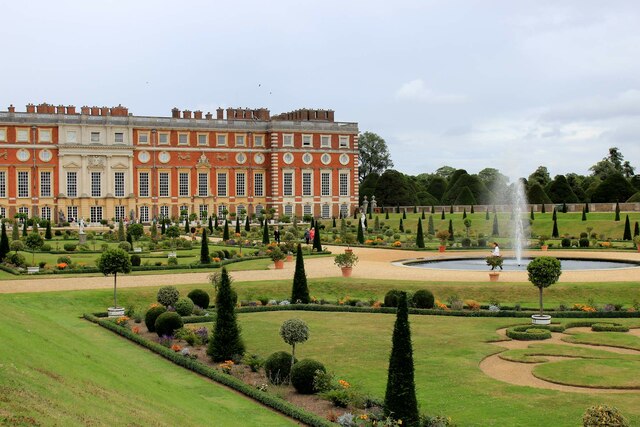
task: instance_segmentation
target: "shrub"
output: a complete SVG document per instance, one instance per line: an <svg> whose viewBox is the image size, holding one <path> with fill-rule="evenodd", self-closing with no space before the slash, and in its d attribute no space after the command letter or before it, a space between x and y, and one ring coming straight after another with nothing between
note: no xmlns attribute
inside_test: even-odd
<svg viewBox="0 0 640 427"><path fill-rule="evenodd" d="M64 263L68 265L71 265L72 262L71 257L70 257L66 255L63 255L57 258L57 264Z"/></svg>
<svg viewBox="0 0 640 427"><path fill-rule="evenodd" d="M312 394L318 391L314 386L314 379L316 371L319 370L326 373L326 369L322 363L311 359L303 359L291 368L291 383L298 392L302 394Z"/></svg>
<svg viewBox="0 0 640 427"><path fill-rule="evenodd" d="M48 252L52 249L50 244L46 243L42 245L40 249L43 252Z"/></svg>
<svg viewBox="0 0 640 427"><path fill-rule="evenodd" d="M258 372L260 368L264 365L265 361L259 355L255 354L249 354L251 355L246 355L243 360L243 363L247 365L253 373L254 372Z"/></svg>
<svg viewBox="0 0 640 427"><path fill-rule="evenodd" d="M131 244L128 242L124 241L119 243L118 247L128 252L131 250Z"/></svg>
<svg viewBox="0 0 640 427"><path fill-rule="evenodd" d="M416 291L412 298L413 305L417 308L424 309L430 309L434 307L434 296L430 291L425 289L420 290Z"/></svg>
<svg viewBox="0 0 640 427"><path fill-rule="evenodd" d="M271 383L277 385L289 382L292 356L288 352L280 351L272 354L267 358L264 365L265 373Z"/></svg>
<svg viewBox="0 0 640 427"><path fill-rule="evenodd" d="M163 306L153 306L146 312L145 317L145 324L149 332L155 332L155 323L158 317L165 312L166 312L166 308Z"/></svg>
<svg viewBox="0 0 640 427"><path fill-rule="evenodd" d="M130 258L132 266L140 266L141 262L141 257L138 255L135 254L130 256L132 257Z"/></svg>
<svg viewBox="0 0 640 427"><path fill-rule="evenodd" d="M169 257L167 261L167 265L171 266L175 266L178 265L178 261L176 257Z"/></svg>
<svg viewBox="0 0 640 427"><path fill-rule="evenodd" d="M182 319L178 313L174 312L164 312L158 316L155 322L155 332L160 336L169 335L173 335L174 331L179 329L183 327L183 323Z"/></svg>
<svg viewBox="0 0 640 427"><path fill-rule="evenodd" d="M26 265L26 260L24 256L22 254L18 253L12 253L8 258L9 262L14 265L20 267L22 267Z"/></svg>
<svg viewBox="0 0 640 427"><path fill-rule="evenodd" d="M583 427L596 427L600 426L617 427L625 427L629 426L629 423L617 408L604 405L598 405L588 408L583 416Z"/></svg>
<svg viewBox="0 0 640 427"><path fill-rule="evenodd" d="M558 332L562 331L565 328L561 326L550 326L540 325L536 326L530 325L521 325L513 327L507 329L506 334L509 338L516 340L521 340L525 341L530 340L543 340L551 338L551 331Z"/></svg>
<svg viewBox="0 0 640 427"><path fill-rule="evenodd" d="M209 307L210 298L207 292L201 289L195 289L191 291L187 296L193 303L201 308L205 309Z"/></svg>
<svg viewBox="0 0 640 427"><path fill-rule="evenodd" d="M561 241L561 245L563 248L567 248L571 246L571 239L569 238L563 238Z"/></svg>
<svg viewBox="0 0 640 427"><path fill-rule="evenodd" d="M397 307L400 296L400 295L402 291L393 289L387 292L384 298L384 306L387 307Z"/></svg>
<svg viewBox="0 0 640 427"><path fill-rule="evenodd" d="M177 313L181 316L188 316L192 314L194 308L194 304L191 299L187 298L179 298L177 302L175 304L175 309Z"/></svg>
<svg viewBox="0 0 640 427"><path fill-rule="evenodd" d="M179 292L176 287L172 286L164 286L159 289L157 296L157 301L161 304L165 306L173 306L177 301L179 297Z"/></svg>
<svg viewBox="0 0 640 427"><path fill-rule="evenodd" d="M471 246L471 239L466 237L461 240L462 247L463 247L467 248Z"/></svg>
<svg viewBox="0 0 640 427"><path fill-rule="evenodd" d="M60 236L62 235L62 231L60 230L55 230L54 233L55 236Z"/></svg>
<svg viewBox="0 0 640 427"><path fill-rule="evenodd" d="M77 246L76 244L72 243L65 243L63 246L64 250L68 252L72 252L76 250Z"/></svg>
<svg viewBox="0 0 640 427"><path fill-rule="evenodd" d="M11 242L10 249L13 251L24 251L25 247L25 243L20 240L15 240Z"/></svg>
<svg viewBox="0 0 640 427"><path fill-rule="evenodd" d="M589 247L590 241L589 243L589 239L585 237L586 238L580 238L579 241L579 245L581 248L585 247Z"/></svg>
<svg viewBox="0 0 640 427"><path fill-rule="evenodd" d="M629 328L626 326L620 324L608 323L595 323L591 325L592 331L597 332L628 332Z"/></svg>

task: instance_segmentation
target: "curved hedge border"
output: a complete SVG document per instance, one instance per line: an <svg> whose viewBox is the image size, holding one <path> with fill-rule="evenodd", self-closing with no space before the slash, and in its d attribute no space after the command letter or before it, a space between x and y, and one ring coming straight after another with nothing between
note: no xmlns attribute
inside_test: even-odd
<svg viewBox="0 0 640 427"><path fill-rule="evenodd" d="M152 341L147 340L139 335L135 334L128 329L119 326L111 321L99 318L91 314L83 314L84 318L124 337L156 353L176 364L206 377L214 381L229 387L289 417L311 426L329 427L335 425L314 414L308 412L288 402L248 385L236 378L218 371L196 360L184 357L183 355Z"/></svg>
<svg viewBox="0 0 640 427"><path fill-rule="evenodd" d="M629 328L623 325L614 323L594 323L591 327L592 331L597 332L628 332Z"/></svg>
<svg viewBox="0 0 640 427"><path fill-rule="evenodd" d="M519 325L506 329L506 335L511 339L527 341L530 340L543 340L551 338L551 332L562 332L565 330L565 326L560 324L544 325Z"/></svg>

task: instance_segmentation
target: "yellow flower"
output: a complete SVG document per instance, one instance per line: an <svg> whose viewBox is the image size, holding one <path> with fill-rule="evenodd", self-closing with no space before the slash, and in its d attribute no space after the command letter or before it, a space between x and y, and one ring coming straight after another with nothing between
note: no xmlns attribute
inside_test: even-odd
<svg viewBox="0 0 640 427"><path fill-rule="evenodd" d="M397 424L398 422L398 425L402 425L402 420L398 420Z"/></svg>

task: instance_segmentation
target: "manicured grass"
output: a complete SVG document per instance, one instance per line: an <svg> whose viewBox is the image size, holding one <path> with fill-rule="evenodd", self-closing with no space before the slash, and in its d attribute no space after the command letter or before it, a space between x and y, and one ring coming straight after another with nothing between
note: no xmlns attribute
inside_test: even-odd
<svg viewBox="0 0 640 427"><path fill-rule="evenodd" d="M5 417L32 417L40 425L232 425L276 426L296 424L253 402L204 378L193 374L105 330L78 317L84 311L105 309L106 292L86 291L64 293L0 295L4 321L0 322L0 335L2 342L0 349L0 425ZM138 295L128 301L139 301Z"/></svg>
<svg viewBox="0 0 640 427"><path fill-rule="evenodd" d="M613 332L598 332L596 333L580 333L571 335L563 338L564 341L575 343L610 346L626 348L632 349L640 351L640 338L627 333Z"/></svg>
<svg viewBox="0 0 640 427"><path fill-rule="evenodd" d="M618 407L633 423L640 423L640 408L637 404L638 394L611 394L592 396L586 394L568 393L509 385L485 376L477 366L483 358L498 351L498 347L485 342L497 337L495 330L518 322L513 319L477 318L450 318L431 316L410 316L418 399L422 411L432 414L446 414L461 426L549 425L558 426L574 426L579 424L585 408L600 403ZM256 352L264 356L276 351L289 349L277 333L284 320L294 317L302 319L310 325L310 339L296 348L296 354L301 358L314 358L324 363L338 376L379 397L384 395L394 315L375 314L290 312L239 314L249 352Z"/></svg>
<svg viewBox="0 0 640 427"><path fill-rule="evenodd" d="M640 370L640 360L601 359L597 360L571 359L550 363L545 363L534 367L533 374L537 377L549 381L567 385L584 386L600 388L640 388L640 379L637 374Z"/></svg>
<svg viewBox="0 0 640 427"><path fill-rule="evenodd" d="M531 344L525 349L517 349L509 350L500 354L500 357L507 360L524 363L536 363L549 361L545 356L558 356L582 358L595 359L621 359L636 360L640 361L640 355L630 355L615 353L605 350L596 349L555 344L537 343Z"/></svg>

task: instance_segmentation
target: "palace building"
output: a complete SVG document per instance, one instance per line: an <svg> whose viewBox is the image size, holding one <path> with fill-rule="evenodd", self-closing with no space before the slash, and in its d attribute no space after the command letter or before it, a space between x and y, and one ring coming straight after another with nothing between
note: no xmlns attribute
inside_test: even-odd
<svg viewBox="0 0 640 427"><path fill-rule="evenodd" d="M227 213L258 215L265 209L274 209L275 215L328 217L351 214L358 205L358 123L335 122L333 110L302 109L273 116L268 109L219 109L213 114L174 108L169 117L134 116L126 107L83 107L28 104L25 112L16 112L13 106L0 113L0 216L12 218L20 213L60 222L83 219L92 223L126 218L147 223L157 218L178 218L181 212L196 213L200 218Z"/></svg>

